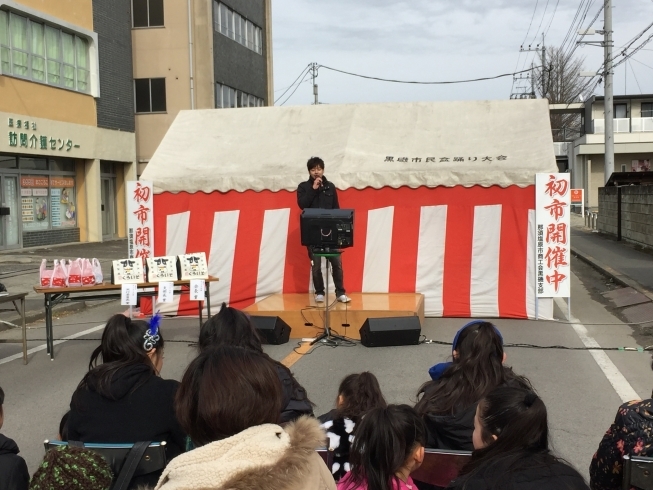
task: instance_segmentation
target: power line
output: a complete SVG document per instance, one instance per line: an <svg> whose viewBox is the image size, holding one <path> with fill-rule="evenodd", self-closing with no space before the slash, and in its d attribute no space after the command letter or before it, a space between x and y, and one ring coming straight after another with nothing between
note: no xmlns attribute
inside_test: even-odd
<svg viewBox="0 0 653 490"><path fill-rule="evenodd" d="M285 90L283 94L282 94L274 101L275 103L282 98L297 82L301 77L305 75L305 74L309 69L311 65L309 63L291 85Z"/></svg>
<svg viewBox="0 0 653 490"><path fill-rule="evenodd" d="M643 92L640 85L635 72L632 66L632 63L630 63L630 68L636 81L638 87L640 92L641 95ZM626 63L626 71L628 67L628 63ZM627 90L624 91L627 92Z"/></svg>
<svg viewBox="0 0 653 490"><path fill-rule="evenodd" d="M544 34L547 35L549 31L556 14L559 4L560 0L557 0L552 16L546 29Z"/></svg>
<svg viewBox="0 0 653 490"><path fill-rule="evenodd" d="M374 80L387 82L409 84L435 85L448 84L469 83L474 82L491 80L517 75L521 73L530 72L531 68L512 73L508 73L494 76L471 79L450 81L437 81L433 82L415 81L411 81L388 79L358 74L322 65L318 65L318 67L337 72L357 77ZM542 67L534 67L538 69Z"/></svg>
<svg viewBox="0 0 653 490"><path fill-rule="evenodd" d="M297 84L295 88L291 93L280 105L281 106L283 106L294 94L301 85L301 84L309 79L305 78L311 74L309 74L307 73L302 81Z"/></svg>
<svg viewBox="0 0 653 490"><path fill-rule="evenodd" d="M539 25L535 32L535 34L531 43L531 45L534 43L538 35L540 29L545 18L549 3L550 0L547 0L546 4L545 5L541 20Z"/></svg>
<svg viewBox="0 0 653 490"><path fill-rule="evenodd" d="M634 61L638 63L644 65L642 66L648 67L648 68L653 70L653 67L642 62L634 58L630 58L631 61Z"/></svg>

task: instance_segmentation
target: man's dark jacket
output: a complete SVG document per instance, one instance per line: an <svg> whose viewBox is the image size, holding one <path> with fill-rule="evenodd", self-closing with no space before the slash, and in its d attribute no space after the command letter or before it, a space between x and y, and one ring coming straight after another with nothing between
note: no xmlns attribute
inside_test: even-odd
<svg viewBox="0 0 653 490"><path fill-rule="evenodd" d="M29 474L27 466L23 458L18 456L19 450L17 444L12 440L1 434L0 435L0 490L27 490L29 485Z"/></svg>
<svg viewBox="0 0 653 490"><path fill-rule="evenodd" d="M339 206L336 187L324 177L322 177L322 186L317 189L313 189L314 178L310 177L307 181L300 183L297 190L297 201L300 208L339 209Z"/></svg>

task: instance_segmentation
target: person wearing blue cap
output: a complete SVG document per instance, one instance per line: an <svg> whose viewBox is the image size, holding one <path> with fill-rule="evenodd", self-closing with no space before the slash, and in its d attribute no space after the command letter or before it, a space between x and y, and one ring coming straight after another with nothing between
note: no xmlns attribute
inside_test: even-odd
<svg viewBox="0 0 653 490"><path fill-rule="evenodd" d="M529 380L514 373L511 368L504 365L506 357L503 347L503 338L496 326L486 320L475 320L466 324L457 332L452 345L452 362L437 364L429 369L432 380L422 385L418 393L418 401L415 408L425 421L428 433L427 447L455 450L473 450L472 436L474 429L474 417L478 402L486 395L498 386L515 386L533 390Z"/></svg>

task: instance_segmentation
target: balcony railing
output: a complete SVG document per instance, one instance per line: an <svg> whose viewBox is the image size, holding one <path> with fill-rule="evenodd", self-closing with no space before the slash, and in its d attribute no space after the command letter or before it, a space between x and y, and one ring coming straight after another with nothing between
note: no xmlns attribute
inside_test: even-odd
<svg viewBox="0 0 653 490"><path fill-rule="evenodd" d="M646 117L642 118L614 118L614 132L617 133L644 132L653 132L653 117ZM603 134L605 131L605 126L604 119L595 119L592 121L593 125L593 132L596 134Z"/></svg>

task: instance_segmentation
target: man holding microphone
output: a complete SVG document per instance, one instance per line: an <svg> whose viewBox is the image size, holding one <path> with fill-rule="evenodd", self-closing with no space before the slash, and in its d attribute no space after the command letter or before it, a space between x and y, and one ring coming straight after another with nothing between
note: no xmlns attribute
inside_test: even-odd
<svg viewBox="0 0 653 490"><path fill-rule="evenodd" d="M300 183L297 189L297 200L300 208L339 209L338 197L336 187L324 177L324 161L318 157L311 157L307 163L309 177L307 181ZM316 302L325 302L325 293L324 282L321 269L321 257L314 257L312 247L308 246L308 253L312 266L312 273ZM340 255L326 258L330 261L337 300L344 303L351 301L346 294L343 283L343 269Z"/></svg>

